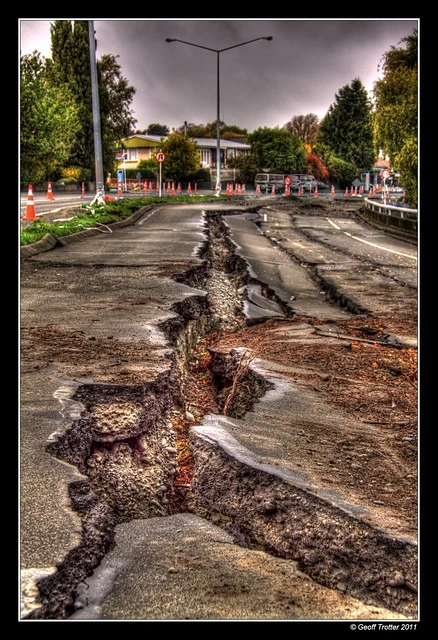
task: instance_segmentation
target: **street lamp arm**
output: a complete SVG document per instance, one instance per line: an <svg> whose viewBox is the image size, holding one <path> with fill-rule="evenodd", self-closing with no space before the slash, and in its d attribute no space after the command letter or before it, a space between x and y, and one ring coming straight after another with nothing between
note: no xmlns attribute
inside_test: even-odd
<svg viewBox="0 0 438 640"><path fill-rule="evenodd" d="M220 53L232 49L260 40L271 40L274 38L271 36L267 36L261 37L256 38L234 45L224 48L220 49L216 49L186 41L178 39L172 38L166 38L165 41L169 43L174 42L179 42L191 46L211 51L216 53Z"/></svg>
<svg viewBox="0 0 438 640"><path fill-rule="evenodd" d="M217 50L212 48L196 44L182 40L173 38L166 38L165 41L169 43L174 42L178 42L192 46L199 48L208 50L213 52L217 52Z"/></svg>
<svg viewBox="0 0 438 640"><path fill-rule="evenodd" d="M223 52L232 49L260 40L266 40L270 41L274 38L271 36L266 36L264 37L260 37L244 42L228 47L219 50L219 52Z"/></svg>

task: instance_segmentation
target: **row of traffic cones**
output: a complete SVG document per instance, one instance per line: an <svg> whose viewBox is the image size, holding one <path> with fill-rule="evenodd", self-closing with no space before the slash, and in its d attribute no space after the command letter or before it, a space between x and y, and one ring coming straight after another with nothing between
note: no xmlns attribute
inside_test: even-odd
<svg viewBox="0 0 438 640"><path fill-rule="evenodd" d="M233 187L233 183L227 183L226 192L227 195L245 195L246 193L246 187L245 183L241 184L237 184L236 182Z"/></svg>

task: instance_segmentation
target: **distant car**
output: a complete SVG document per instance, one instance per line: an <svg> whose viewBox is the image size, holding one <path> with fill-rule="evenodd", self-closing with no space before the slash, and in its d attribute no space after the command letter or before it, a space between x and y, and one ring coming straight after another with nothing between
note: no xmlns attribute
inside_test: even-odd
<svg viewBox="0 0 438 640"><path fill-rule="evenodd" d="M314 179L310 179L303 182L302 185L304 189L304 191L313 191L317 188L319 190L326 190L330 189L330 185L322 181Z"/></svg>

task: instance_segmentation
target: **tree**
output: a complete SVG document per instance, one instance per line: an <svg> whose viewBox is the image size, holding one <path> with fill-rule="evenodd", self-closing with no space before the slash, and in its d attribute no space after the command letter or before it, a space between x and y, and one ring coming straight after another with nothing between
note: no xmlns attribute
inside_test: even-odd
<svg viewBox="0 0 438 640"><path fill-rule="evenodd" d="M401 182L405 188L407 200L416 206L418 201L418 182L417 177L418 163L418 35L416 29L412 35L405 37L400 42L406 46L398 47L393 47L383 55L383 78L375 82L373 91L375 102L373 120L376 144L386 152L390 157L392 165L400 172Z"/></svg>
<svg viewBox="0 0 438 640"><path fill-rule="evenodd" d="M22 186L39 183L49 179L56 179L61 166L68 161L76 136L80 129L80 124L77 107L67 86L57 87L52 86L46 60L35 50L32 55L26 55L21 58L20 68L20 179Z"/></svg>
<svg viewBox="0 0 438 640"><path fill-rule="evenodd" d="M321 143L317 143L313 149L313 152L327 168L329 174L328 178L330 180L341 188L350 187L352 183L357 176L357 168L352 164L338 157L330 147Z"/></svg>
<svg viewBox="0 0 438 640"><path fill-rule="evenodd" d="M278 127L274 128L262 127L249 134L248 141L251 146L251 154L254 158L252 164L258 167L258 171L265 170L265 171L281 173L301 173L306 171L306 152L302 143L295 135L291 134L287 131Z"/></svg>
<svg viewBox="0 0 438 640"><path fill-rule="evenodd" d="M184 133L190 137L194 138L211 137L209 134L207 137L207 129L206 125L202 124L186 123L177 130Z"/></svg>
<svg viewBox="0 0 438 640"><path fill-rule="evenodd" d="M329 170L318 155L314 153L308 153L306 160L308 165L309 171L318 180L327 181L329 177Z"/></svg>
<svg viewBox="0 0 438 640"><path fill-rule="evenodd" d="M111 172L114 168L114 146L120 146L119 142L130 135L136 122L130 110L130 105L136 91L121 74L121 68L117 60L119 56L105 55L97 63L99 87L99 97L101 121L101 138L104 172Z"/></svg>
<svg viewBox="0 0 438 640"><path fill-rule="evenodd" d="M355 78L350 85L344 85L335 96L335 103L330 106L326 115L320 123L318 141L330 147L339 158L354 165L358 170L371 167L375 159L375 152L372 121L372 104L365 88L359 78Z"/></svg>
<svg viewBox="0 0 438 640"><path fill-rule="evenodd" d="M68 87L78 110L82 128L77 132L75 143L71 152L69 160L69 165L90 168L94 168L94 144L93 121L90 69L90 59L88 29L88 21L57 20L50 25L52 62L51 68L53 85L59 87Z"/></svg>
<svg viewBox="0 0 438 640"><path fill-rule="evenodd" d="M149 125L144 133L147 135L152 135L167 136L170 132L169 126L157 123L151 123L153 124L149 124Z"/></svg>
<svg viewBox="0 0 438 640"><path fill-rule="evenodd" d="M78 110L80 120L82 125L76 136L76 141L69 159L69 164L90 169L94 175L95 165L93 111L90 70L89 29L89 21L56 20L50 26L51 36L52 60L50 65L52 82L57 87L68 87ZM121 68L117 61L118 56L106 55L97 63L102 150L104 174L114 170L114 147L125 137L130 134L136 121L131 114L130 107L135 91L121 75Z"/></svg>
<svg viewBox="0 0 438 640"><path fill-rule="evenodd" d="M196 142L186 134L180 131L172 131L163 143L161 148L166 155L166 160L164 164L163 169L167 178L180 181L185 180L191 180L196 174L200 165L199 155Z"/></svg>
<svg viewBox="0 0 438 640"><path fill-rule="evenodd" d="M283 126L286 130L300 138L303 144L313 147L316 143L319 131L319 119L315 114L311 113L306 115L301 115L295 116Z"/></svg>

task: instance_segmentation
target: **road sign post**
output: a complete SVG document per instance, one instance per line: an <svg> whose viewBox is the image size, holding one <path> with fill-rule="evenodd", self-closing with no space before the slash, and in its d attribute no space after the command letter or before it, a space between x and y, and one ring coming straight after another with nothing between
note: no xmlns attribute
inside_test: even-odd
<svg viewBox="0 0 438 640"><path fill-rule="evenodd" d="M390 172L389 169L383 169L381 172L381 176L383 180L383 202L386 203L387 198L387 194L386 179L390 176Z"/></svg>
<svg viewBox="0 0 438 640"><path fill-rule="evenodd" d="M164 162L165 158L165 153L160 150L160 151L155 154L156 159L159 164L159 197L161 197L162 191L162 163Z"/></svg>

